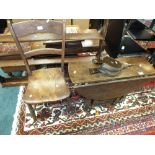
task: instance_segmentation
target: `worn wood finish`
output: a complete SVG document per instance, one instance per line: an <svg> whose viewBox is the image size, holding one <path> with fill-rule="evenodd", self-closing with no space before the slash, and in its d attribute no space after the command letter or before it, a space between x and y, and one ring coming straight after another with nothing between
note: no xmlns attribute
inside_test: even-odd
<svg viewBox="0 0 155 155"><path fill-rule="evenodd" d="M19 54L15 53L16 54L6 54L2 56L0 56L0 61L3 60L21 60L21 56Z"/></svg>
<svg viewBox="0 0 155 155"><path fill-rule="evenodd" d="M145 83L155 80L155 70L152 65L148 63L146 59L142 57L129 57L125 58L118 58L117 60L131 64L132 64L136 65L122 70L120 74L114 77L108 77L101 74L91 75L89 72L89 68L96 67L98 66L91 63L93 62L72 63L69 63L68 69L70 78L74 85L73 87L77 90L78 93L88 99L93 100L101 100L110 99L122 96L134 91L136 91L143 87Z"/></svg>
<svg viewBox="0 0 155 155"><path fill-rule="evenodd" d="M20 43L14 29L13 28L12 24L10 20L8 20L8 26L12 35L13 38L15 42L21 57L25 65L27 71L30 76L31 74L31 70L30 70L28 62L26 58L25 59L24 51L21 44Z"/></svg>
<svg viewBox="0 0 155 155"><path fill-rule="evenodd" d="M10 67L2 67L2 70L6 73L18 71L26 71L26 67L24 66L14 66ZM30 66L30 67L32 71L36 69L36 66L32 65L34 66Z"/></svg>
<svg viewBox="0 0 155 155"><path fill-rule="evenodd" d="M90 74L89 69L90 68L94 68L99 67L91 62L92 61L83 62L77 63L79 62L73 63L69 63L68 70L69 68L69 75L71 79L72 82L76 84L86 83L90 83L106 81L117 79L128 78L138 77L142 77L147 75L151 75L155 74L155 70L153 66L148 62L147 61L145 58L141 57L128 57L124 58L118 58L117 60L121 61L119 62L125 62L133 65L135 66L132 66L123 70L122 70L120 74L114 77L111 77L105 76L102 74L101 73L97 74Z"/></svg>
<svg viewBox="0 0 155 155"><path fill-rule="evenodd" d="M66 55L69 54L74 54L81 53L90 52L88 53L98 51L100 50L100 45L99 47L98 41L92 41L92 45L90 46L71 48L66 48L65 51ZM0 47L0 60L2 60L21 59L20 55L17 48L13 48L9 50L8 50L4 47L1 51L1 45ZM29 45L31 45L31 48L28 50L26 51L33 50L40 48L46 48L46 42L33 42ZM51 45L52 43L52 42L50 43ZM9 42L8 45L9 47ZM49 44L49 42L47 43ZM3 44L5 44L4 42Z"/></svg>
<svg viewBox="0 0 155 155"><path fill-rule="evenodd" d="M64 98L68 97L70 93L65 81L64 76L63 70L64 66L65 46L65 23L63 22L59 23L61 22L42 20L31 20L29 21L16 23L14 24L8 21L8 25L10 29L10 31L15 41L21 56L24 62L27 71L29 76L28 77L28 84L27 88L23 97L24 103L29 104L28 106L30 113L34 120L35 121L36 121L36 117L32 106L34 104L42 104L46 102L51 102L64 99ZM45 32L57 34L61 35L62 45L62 50L50 48L45 48L35 49L24 53L24 52L20 43L19 38L20 37L38 32ZM43 55L44 54L57 54L61 55L61 68L56 68L42 69L36 70L32 72L30 68L29 63L27 58L30 57L34 56Z"/></svg>
<svg viewBox="0 0 155 155"><path fill-rule="evenodd" d="M9 55L16 53L17 54L18 53L19 55L18 49L15 43L0 43L0 56ZM23 44L22 42L22 47L25 53L26 50L27 51L31 50L31 43L25 42Z"/></svg>
<svg viewBox="0 0 155 155"><path fill-rule="evenodd" d="M43 48L39 49L35 49L24 53L27 59L28 58L29 58L33 56L43 55L47 55L54 54L61 55L63 51L61 49L47 48Z"/></svg>
<svg viewBox="0 0 155 155"><path fill-rule="evenodd" d="M67 41L74 40L103 40L103 37L98 33L77 33L76 35L76 32L73 36L73 34L68 34L66 35L66 39Z"/></svg>
<svg viewBox="0 0 155 155"><path fill-rule="evenodd" d="M28 78L26 77L17 77L19 78L15 77L17 78L10 78L12 79L8 78L5 78L5 81L1 83L2 87L7 87L18 86L22 86L27 85L28 81Z"/></svg>
<svg viewBox="0 0 155 155"><path fill-rule="evenodd" d="M59 58L52 58L54 59L48 58L50 59L28 59L29 64L30 66L35 65L50 64L59 64L61 63L61 59ZM13 67L11 68L16 67L20 67L25 66L23 61L21 60L0 60L0 67L2 68L6 68L11 67L9 68ZM81 62L90 61L94 58L96 57L94 56L88 56L86 57L76 57L66 58L64 59L64 63L77 62Z"/></svg>
<svg viewBox="0 0 155 155"><path fill-rule="evenodd" d="M56 34L44 33L40 33L36 34L32 34L18 39L20 40L18 41L25 42L47 41L49 40L50 41L52 40L59 41L61 40L61 36ZM66 41L79 40L103 40L103 38L100 34L96 32L97 33L92 32L94 33L89 32L91 33L70 33L66 34ZM14 42L14 41L11 35L2 35L4 34L0 35L0 42L3 43L9 43Z"/></svg>
<svg viewBox="0 0 155 155"><path fill-rule="evenodd" d="M10 61L6 60L4 61L3 59L2 62L0 60L0 65L1 63L6 67L1 67L3 71L7 73L17 71L26 71L26 69L22 60L8 60ZM41 65L45 64L43 65L59 64L61 63L61 59L57 58L55 59L41 59L33 60L33 59L29 61L30 66L31 70L35 70L35 68L37 65ZM76 57L66 58L64 59L64 63L67 64L70 62L83 62L89 60L91 60L96 57L92 56L88 56L86 57Z"/></svg>
<svg viewBox="0 0 155 155"><path fill-rule="evenodd" d="M91 39L98 39L96 40L92 40L92 45L90 46L84 46L81 48L70 48L69 50L67 47L65 53L68 54L90 52L95 52L100 50L100 48L98 43L99 39L102 39L101 35L97 32L98 31L94 29L90 29L82 30L78 29L77 34L81 36L81 34L84 38L85 39L90 39L89 33L91 36L95 36ZM33 34L28 36L22 37L24 38L19 38L20 41L34 41L32 42L31 43L31 47L32 51L34 49L41 48L45 48L46 41L49 43L49 41L52 42L62 42L62 41L59 34L59 36L54 34L44 33L40 33L36 34ZM9 53L10 52L1 53L0 51L0 60L7 60L20 59L20 56L18 51L16 51ZM6 42L10 41L8 35L0 35L0 40ZM76 40L80 40L76 37L76 34L74 33L70 34L66 34L66 38L70 39L72 38L68 38L68 35L73 35L72 37ZM14 65L10 67L13 68L14 68ZM45 40L45 41L38 41L40 40ZM61 39L59 40L54 40L56 39ZM74 41L74 40L70 40L70 41ZM96 36L97 36L99 37L96 38ZM60 62L60 60L57 61ZM6 61L5 65L7 63ZM53 38L50 37L52 36ZM0 64L1 66L1 62ZM94 34L96 35L93 35ZM87 37L88 35L88 38ZM38 42L35 42L36 41ZM38 53L39 55L39 52Z"/></svg>
<svg viewBox="0 0 155 155"><path fill-rule="evenodd" d="M61 35L62 44L61 55L61 68L63 72L64 63L65 39L65 22L60 22L48 20L32 20L16 23L10 23L12 22L8 20L8 25L11 33L14 39L18 49L26 67L26 69L29 75L33 74L32 73L29 66L28 62L26 58L28 57L37 55L42 54L48 54L59 53L58 49L50 49L45 48L37 50L37 49L29 51L25 53L24 52L20 43L19 38L20 37L26 36L32 34L34 34L38 32L43 33L52 33ZM53 52L51 51L53 50Z"/></svg>
<svg viewBox="0 0 155 155"><path fill-rule="evenodd" d="M35 122L37 119L37 117L36 117L34 108L31 106L33 105L27 104L28 108L33 119Z"/></svg>
<svg viewBox="0 0 155 155"><path fill-rule="evenodd" d="M26 36L31 34L42 33L52 33L62 35L63 31L63 27L61 26L63 26L61 21L45 20L26 20L28 21L16 22L18 23L13 23L13 25L12 25L15 32L17 36L17 37L21 37Z"/></svg>
<svg viewBox="0 0 155 155"><path fill-rule="evenodd" d="M61 68L50 68L48 69L42 69L33 71L31 76L29 76L27 89L25 94L23 98L26 103L29 104L36 104L46 102L51 102L61 100L69 96L70 94L68 87L66 85L65 81L63 77L63 73L61 72Z"/></svg>
<svg viewBox="0 0 155 155"><path fill-rule="evenodd" d="M11 66L7 67L2 67L2 68L6 73L14 71L26 71L26 69L22 60L11 60L7 61L2 61L5 63ZM61 62L61 60L59 59L48 59L42 60L44 59L38 59L40 60L35 60L29 61L29 63L31 66L30 65L31 69L31 70L35 70L35 66L40 65L44 64L43 63L47 65L52 64L60 64ZM26 78L20 78L14 79L15 78L11 79L7 79L7 82L2 85L5 86L18 86L27 84L28 82L28 81L24 79ZM65 58L65 63L76 62L81 62L90 61L94 58L96 57L94 56L86 56L88 57L84 57L70 58ZM17 64L14 63L17 62ZM1 60L0 62L1 64ZM8 64L9 63L11 64Z"/></svg>
<svg viewBox="0 0 155 155"><path fill-rule="evenodd" d="M87 85L81 86L75 86L76 91L81 95L88 99L99 100L103 100L115 98L123 96L128 94L129 93L142 89L147 82L150 82L155 80L155 76L149 76L145 78L141 77L137 78L132 78L124 80L118 80L111 82L103 82L97 83L93 85L85 84Z"/></svg>
<svg viewBox="0 0 155 155"><path fill-rule="evenodd" d="M55 40L61 40L61 36L56 34L52 34L52 35L49 33L36 33L38 34L33 34L22 37L19 38L19 41L24 42L29 42L40 41ZM0 34L0 42L3 43L13 43L14 41L13 36L12 38L11 34L6 34L8 35L4 34Z"/></svg>

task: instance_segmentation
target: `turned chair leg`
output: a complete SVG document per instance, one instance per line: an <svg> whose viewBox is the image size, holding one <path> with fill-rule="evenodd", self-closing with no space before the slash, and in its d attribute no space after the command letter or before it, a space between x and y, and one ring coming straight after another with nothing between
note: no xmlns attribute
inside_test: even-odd
<svg viewBox="0 0 155 155"><path fill-rule="evenodd" d="M31 106L33 105L27 104L29 110L32 118L33 118L34 122L38 119L37 118L35 114L34 108Z"/></svg>
<svg viewBox="0 0 155 155"><path fill-rule="evenodd" d="M75 106L76 105L72 104L72 101L69 97L68 99L67 112L71 115L75 114Z"/></svg>
<svg viewBox="0 0 155 155"><path fill-rule="evenodd" d="M120 96L122 97L115 98L112 103L112 105L115 105L116 104L123 99L124 96Z"/></svg>
<svg viewBox="0 0 155 155"><path fill-rule="evenodd" d="M90 102L91 107L92 109L94 102L94 100L92 98Z"/></svg>
<svg viewBox="0 0 155 155"><path fill-rule="evenodd" d="M84 105L84 110L88 112L90 112L93 106L94 102L94 100L92 99L90 100L85 98L84 100L85 104Z"/></svg>

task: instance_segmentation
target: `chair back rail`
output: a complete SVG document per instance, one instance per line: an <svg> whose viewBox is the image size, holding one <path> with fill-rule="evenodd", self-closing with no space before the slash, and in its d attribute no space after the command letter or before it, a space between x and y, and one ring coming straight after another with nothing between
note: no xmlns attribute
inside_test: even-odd
<svg viewBox="0 0 155 155"><path fill-rule="evenodd" d="M50 20L29 20L21 22L16 23L12 23L12 21L10 20L8 20L8 26L12 35L13 38L17 46L19 52L23 60L27 70L28 74L31 75L32 73L30 69L29 62L28 64L27 58L29 58L33 56L48 54L57 54L61 55L61 65L62 73L64 70L64 65L65 47L65 36L66 26L64 20L63 22ZM62 45L62 49L46 48L37 49L29 51L24 53L24 51L19 40L19 38L33 34L37 34L38 33L49 33L59 35L61 35Z"/></svg>
<svg viewBox="0 0 155 155"><path fill-rule="evenodd" d="M52 33L62 35L63 31L63 26L62 22L57 21L45 20L29 20L27 21L20 22L18 23L14 23L12 26L15 32L17 37L23 37L31 34L40 33Z"/></svg>
<svg viewBox="0 0 155 155"><path fill-rule="evenodd" d="M61 49L49 48L42 48L40 49L35 49L24 53L27 59L28 58L29 58L33 56L44 55L48 55L52 54L61 55L62 54L62 50Z"/></svg>

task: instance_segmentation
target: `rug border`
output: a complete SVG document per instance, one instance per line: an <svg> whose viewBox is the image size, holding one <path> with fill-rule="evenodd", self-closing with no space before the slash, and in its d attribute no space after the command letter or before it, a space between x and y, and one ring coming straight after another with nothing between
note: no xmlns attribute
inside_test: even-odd
<svg viewBox="0 0 155 155"><path fill-rule="evenodd" d="M18 95L17 99L18 97L17 101L15 113L14 113L12 126L11 135L16 135L17 123L18 125L19 119L18 121L19 112L21 104L21 100L22 100L23 93L25 86L20 86Z"/></svg>

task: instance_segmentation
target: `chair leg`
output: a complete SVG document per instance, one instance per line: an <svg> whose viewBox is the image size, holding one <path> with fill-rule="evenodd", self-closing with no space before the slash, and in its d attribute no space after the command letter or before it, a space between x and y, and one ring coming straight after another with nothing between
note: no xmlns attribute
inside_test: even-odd
<svg viewBox="0 0 155 155"><path fill-rule="evenodd" d="M115 98L112 103L112 105L114 105L123 99L124 96L120 96L122 97Z"/></svg>
<svg viewBox="0 0 155 155"><path fill-rule="evenodd" d="M75 106L76 105L72 104L72 101L69 97L67 100L68 103L67 108L67 112L71 115L75 114Z"/></svg>
<svg viewBox="0 0 155 155"><path fill-rule="evenodd" d="M91 107L92 109L94 102L94 100L92 98L90 102Z"/></svg>
<svg viewBox="0 0 155 155"><path fill-rule="evenodd" d="M32 106L33 105L27 104L29 110L32 118L33 118L34 122L38 119L37 118L35 114L35 112Z"/></svg>
<svg viewBox="0 0 155 155"><path fill-rule="evenodd" d="M92 108L91 100L89 100L85 98L84 99L84 110L88 112L90 112Z"/></svg>

